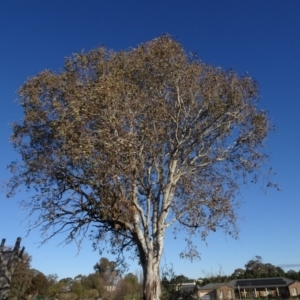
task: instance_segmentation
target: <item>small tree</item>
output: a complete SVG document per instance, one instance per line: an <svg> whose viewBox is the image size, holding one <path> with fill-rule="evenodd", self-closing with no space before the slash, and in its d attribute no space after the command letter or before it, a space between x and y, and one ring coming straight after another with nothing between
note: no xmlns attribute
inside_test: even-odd
<svg viewBox="0 0 300 300"><path fill-rule="evenodd" d="M109 261L107 258L103 257L102 257L98 263L94 266L94 269L101 277L102 278L105 285L116 285L119 278L117 269L116 268L116 263L113 261Z"/></svg>
<svg viewBox="0 0 300 300"><path fill-rule="evenodd" d="M32 227L40 227L43 232L53 231L46 239L62 232L68 232L66 243L85 236L92 224L96 228L91 234L95 239L95 244L105 239L110 241L113 254L121 253L128 248L134 249L144 272L144 299L160 299L159 265L163 251L166 230L173 226L175 235L180 228L187 230L186 238L187 248L179 255L192 259L198 257L197 247L193 243L197 235L204 240L210 231L221 229L231 235L236 236L235 196L239 186L247 180L249 173L255 182L261 165L266 157L261 148L270 128L265 111L259 110L257 106L257 85L249 76L240 76L232 71L227 72L203 63L193 56L187 55L181 45L168 36L163 36L128 51L113 52L102 47L85 54L77 54L67 59L63 71L58 74L49 71L45 71L27 81L19 90L20 102L24 109L24 120L13 127L12 143L23 159L21 163L13 162L10 167L13 174L9 188L9 197L18 186L33 187L35 192L32 198L24 200L23 204L31 213L40 215Z"/></svg>
<svg viewBox="0 0 300 300"><path fill-rule="evenodd" d="M52 298L57 298L58 296L59 295L66 292L67 288L67 283L63 281L58 281L60 282L56 282L51 285L48 290L48 296L50 296Z"/></svg>
<svg viewBox="0 0 300 300"><path fill-rule="evenodd" d="M84 297L82 298L87 299L94 299L98 297L99 295L99 293L97 289L92 289L84 291Z"/></svg>
<svg viewBox="0 0 300 300"><path fill-rule="evenodd" d="M30 287L27 289L26 294L32 295L47 296L49 283L47 277L41 272L37 270L33 269L29 270L32 274Z"/></svg>
<svg viewBox="0 0 300 300"><path fill-rule="evenodd" d="M97 290L100 297L102 297L103 296L105 292L105 287L104 289L105 283L103 279L100 275L101 274L95 273L97 274L90 274L87 276L83 278L82 282L81 282L83 287L86 291L91 290Z"/></svg>
<svg viewBox="0 0 300 300"><path fill-rule="evenodd" d="M84 290L82 285L80 281L74 281L71 288L71 292L72 292L76 294L78 299L82 299L84 294Z"/></svg>
<svg viewBox="0 0 300 300"><path fill-rule="evenodd" d="M124 275L124 278L119 281L117 286L117 290L116 294L115 299L119 299L126 300L137 299L135 300L141 299L140 287L137 276L131 273Z"/></svg>
<svg viewBox="0 0 300 300"><path fill-rule="evenodd" d="M164 300L176 300L182 298L182 294L180 290L181 286L181 285L184 281L180 280L185 276L177 276L174 271L172 265L170 266L164 266L162 269L161 275L162 279L161 281L162 289L162 294L161 299Z"/></svg>

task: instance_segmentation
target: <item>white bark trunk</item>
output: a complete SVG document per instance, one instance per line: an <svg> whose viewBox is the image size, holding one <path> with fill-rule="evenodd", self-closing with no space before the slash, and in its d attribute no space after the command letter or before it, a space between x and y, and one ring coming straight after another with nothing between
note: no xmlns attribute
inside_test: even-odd
<svg viewBox="0 0 300 300"><path fill-rule="evenodd" d="M154 259L152 254L148 254L147 259L144 265L142 266L143 268L144 281L143 286L143 300L159 300L161 295L161 287L159 275L159 261L156 259Z"/></svg>

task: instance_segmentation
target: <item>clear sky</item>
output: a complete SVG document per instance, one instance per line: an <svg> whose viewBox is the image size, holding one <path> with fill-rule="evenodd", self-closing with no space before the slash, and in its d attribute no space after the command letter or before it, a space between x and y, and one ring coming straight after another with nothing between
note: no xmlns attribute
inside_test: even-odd
<svg viewBox="0 0 300 300"><path fill-rule="evenodd" d="M300 156L299 151L300 137L300 0L263 0L85 0L0 0L0 161L0 179L5 180L9 178L6 166L17 157L9 142L11 131L10 123L22 119L22 110L14 101L17 96L16 92L26 79L45 69L60 71L66 56L83 49L87 51L100 45L104 45L115 50L126 49L159 36L164 33L168 33L182 43L186 51L196 52L203 61L226 69L233 68L241 74L247 72L259 82L261 94L260 107L268 109L272 121L278 129L266 140L271 157L270 163L277 172L276 180L280 185L281 191L261 191L262 184L243 188L240 199L243 203L238 213L241 217L239 224L241 232L238 241L219 233L210 234L206 243L199 241L198 246L202 254L202 260L192 262L179 260L178 252L184 248L183 241L175 241L168 234L162 263L172 264L176 273L196 278L212 272L219 272L220 266L224 274L230 274L256 255L262 256L264 261L277 265L286 264L296 264L295 271L300 269L300 228L299 224L300 208ZM13 245L18 236L23 237L22 244L33 258L32 266L47 275L55 273L61 278L92 273L94 264L99 260L99 254L92 251L92 243L87 240L78 256L76 245L58 246L63 237L56 238L39 248L39 231L34 231L26 238L26 226L25 213L18 208L18 201L27 196L21 192L12 199L6 199L4 189L0 189L0 238L7 238L6 245ZM136 263L130 262L132 273L140 269Z"/></svg>

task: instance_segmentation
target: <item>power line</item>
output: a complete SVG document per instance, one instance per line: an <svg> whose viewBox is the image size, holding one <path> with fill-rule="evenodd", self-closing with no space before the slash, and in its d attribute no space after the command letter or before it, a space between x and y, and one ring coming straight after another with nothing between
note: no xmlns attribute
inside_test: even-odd
<svg viewBox="0 0 300 300"><path fill-rule="evenodd" d="M296 264L279 264L278 266L282 268L287 268L300 267L300 263Z"/></svg>

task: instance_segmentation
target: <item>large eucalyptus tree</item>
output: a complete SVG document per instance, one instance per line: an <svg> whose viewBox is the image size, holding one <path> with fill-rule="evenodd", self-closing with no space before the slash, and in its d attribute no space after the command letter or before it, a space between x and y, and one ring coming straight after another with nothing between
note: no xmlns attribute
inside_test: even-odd
<svg viewBox="0 0 300 300"><path fill-rule="evenodd" d="M266 113L257 107L257 85L251 78L210 66L187 54L179 43L166 35L126 51L113 52L101 47L84 54L76 54L66 60L63 71L59 73L44 71L29 80L20 88L19 97L24 110L24 120L13 125L12 143L21 156L21 161L11 164L12 178L10 182L10 196L20 184L33 189L33 196L22 203L31 214L40 217L31 225L48 233L47 239L63 231L66 242L92 234L97 244L109 240L113 253L120 253L126 248L133 248L143 269L144 277L144 299L160 299L159 263L163 252L166 229L172 227L175 234L181 229L185 229L187 246L180 256L192 258L198 255L195 242L206 237L209 231L221 228L229 234L236 235L235 197L240 185L246 181L249 174L255 179L266 156L262 150L263 142L270 128Z"/></svg>

